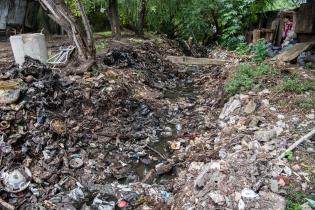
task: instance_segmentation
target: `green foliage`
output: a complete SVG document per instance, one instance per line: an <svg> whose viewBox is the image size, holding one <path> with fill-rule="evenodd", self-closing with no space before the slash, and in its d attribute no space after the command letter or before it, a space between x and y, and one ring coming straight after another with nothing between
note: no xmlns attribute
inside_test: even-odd
<svg viewBox="0 0 315 210"><path fill-rule="evenodd" d="M96 42L95 47L97 52L99 52L104 49L107 45L107 42L104 40L100 40Z"/></svg>
<svg viewBox="0 0 315 210"><path fill-rule="evenodd" d="M308 80L302 80L295 75L292 75L294 76L284 78L281 84L283 90L285 91L298 93L302 93L311 89L312 89L313 85L314 85L312 81Z"/></svg>
<svg viewBox="0 0 315 210"><path fill-rule="evenodd" d="M250 90L254 85L258 83L258 78L265 75L269 75L274 74L274 70L268 65L262 64L258 66L252 66L248 64L241 64L237 69L226 82L224 86L224 89L227 94L232 95L236 94L237 93L242 90Z"/></svg>
<svg viewBox="0 0 315 210"><path fill-rule="evenodd" d="M81 0L81 2L85 9L88 14L94 12L100 12L99 8L102 7L107 7L107 1L105 0ZM80 13L78 9L76 4L76 0L65 0L65 2L68 6L72 12L75 16L80 16Z"/></svg>
<svg viewBox="0 0 315 210"><path fill-rule="evenodd" d="M287 191L287 201L286 210L300 210L302 207L303 203L305 203L305 198L312 197L306 193L297 191L296 191L291 185Z"/></svg>
<svg viewBox="0 0 315 210"><path fill-rule="evenodd" d="M302 205L299 203L294 202L290 200L288 200L287 203L286 210L301 210L302 209Z"/></svg>
<svg viewBox="0 0 315 210"><path fill-rule="evenodd" d="M265 39L261 39L255 44L254 49L254 54L253 58L252 58L254 62L260 62L264 61L267 55L266 48L266 43Z"/></svg>
<svg viewBox="0 0 315 210"><path fill-rule="evenodd" d="M313 98L304 98L306 99L299 100L295 102L297 106L303 109L311 109L313 108L315 103L315 99Z"/></svg>
<svg viewBox="0 0 315 210"><path fill-rule="evenodd" d="M111 37L112 36L112 32L110 31L102 31L104 32L99 32L96 34L103 36L105 38Z"/></svg>
<svg viewBox="0 0 315 210"><path fill-rule="evenodd" d="M266 10L285 10L285 9L287 10L297 8L299 6L299 2L295 0L273 0L271 4L266 7Z"/></svg>
<svg viewBox="0 0 315 210"><path fill-rule="evenodd" d="M288 151L290 152L285 153L285 158L290 161L294 160L294 153L292 151Z"/></svg>
<svg viewBox="0 0 315 210"><path fill-rule="evenodd" d="M313 69L314 67L315 66L311 63L306 63L304 67L306 68L304 69Z"/></svg>
<svg viewBox="0 0 315 210"><path fill-rule="evenodd" d="M239 43L235 50L237 54L242 55L246 55L250 53L251 49L247 43L241 42L243 43Z"/></svg>
<svg viewBox="0 0 315 210"><path fill-rule="evenodd" d="M265 6L267 1L251 0L148 0L146 22L149 29L166 33L172 36L178 36L185 39L193 37L194 41L201 42L199 41L207 42L214 37L219 37L222 45L226 47L230 47L234 50L238 43L244 42L244 38L239 36L253 20L256 20L256 13L262 10Z"/></svg>

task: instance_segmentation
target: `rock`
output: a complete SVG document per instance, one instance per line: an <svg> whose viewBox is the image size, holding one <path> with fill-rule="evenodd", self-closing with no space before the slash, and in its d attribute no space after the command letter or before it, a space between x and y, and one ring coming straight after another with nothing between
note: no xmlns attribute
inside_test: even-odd
<svg viewBox="0 0 315 210"><path fill-rule="evenodd" d="M259 141L266 142L276 137L277 136L277 132L274 130L267 130L263 131L256 131L254 135L254 139Z"/></svg>
<svg viewBox="0 0 315 210"><path fill-rule="evenodd" d="M200 189L202 189L205 185L207 180L209 180L211 176L211 172L210 174L209 171L214 170L220 170L220 163L216 162L214 162L206 164L204 168L201 173L200 173L196 179L194 184L195 188Z"/></svg>
<svg viewBox="0 0 315 210"><path fill-rule="evenodd" d="M304 116L308 119L313 120L315 119L315 114L311 114Z"/></svg>
<svg viewBox="0 0 315 210"><path fill-rule="evenodd" d="M271 180L270 185L270 187L271 191L277 193L279 190L278 181L276 180Z"/></svg>
<svg viewBox="0 0 315 210"><path fill-rule="evenodd" d="M257 106L257 104L252 100L250 101L249 102L246 106L245 105L244 112L247 114L251 114L252 113L256 110Z"/></svg>
<svg viewBox="0 0 315 210"><path fill-rule="evenodd" d="M35 81L35 78L31 75L29 75L25 77L25 82L29 83L33 83L31 82Z"/></svg>
<svg viewBox="0 0 315 210"><path fill-rule="evenodd" d="M252 141L248 143L248 147L250 151L251 150L257 151L261 149L261 146L259 142L257 141Z"/></svg>
<svg viewBox="0 0 315 210"><path fill-rule="evenodd" d="M157 175L161 175L169 172L173 169L173 164L169 163L160 163L159 165L158 163L155 167L155 170L157 174Z"/></svg>
<svg viewBox="0 0 315 210"><path fill-rule="evenodd" d="M194 171L199 171L205 164L202 162L192 162L190 165L188 170L191 171L196 170Z"/></svg>
<svg viewBox="0 0 315 210"><path fill-rule="evenodd" d="M241 198L238 203L238 209L240 210L244 210L245 208L245 204L243 200Z"/></svg>
<svg viewBox="0 0 315 210"><path fill-rule="evenodd" d="M263 101L262 99L262 104L265 106L269 106L270 105L269 100L265 99Z"/></svg>
<svg viewBox="0 0 315 210"><path fill-rule="evenodd" d="M236 99L235 99L232 97L224 106L224 107L219 117L221 119L223 119L228 116L238 108L242 107L241 106L241 104L240 100Z"/></svg>
<svg viewBox="0 0 315 210"><path fill-rule="evenodd" d="M311 147L308 147L307 150L307 152L312 154L315 153L315 149Z"/></svg>
<svg viewBox="0 0 315 210"><path fill-rule="evenodd" d="M225 149L221 149L219 152L219 156L221 159L225 159L227 155L227 153Z"/></svg>
<svg viewBox="0 0 315 210"><path fill-rule="evenodd" d="M280 114L276 117L281 120L285 119L285 116L281 114Z"/></svg>
<svg viewBox="0 0 315 210"><path fill-rule="evenodd" d="M303 191L305 192L309 187L307 183L303 183L301 184L302 190Z"/></svg>
<svg viewBox="0 0 315 210"><path fill-rule="evenodd" d="M240 200L242 195L240 194L242 193L236 192L235 193L234 200L237 202Z"/></svg>
<svg viewBox="0 0 315 210"><path fill-rule="evenodd" d="M244 188L241 193L242 197L244 198L253 199L258 197L260 196L253 191L253 190L246 188Z"/></svg>
<svg viewBox="0 0 315 210"><path fill-rule="evenodd" d="M294 164L296 165L292 166L292 168L294 171L298 171L302 168L297 164Z"/></svg>
<svg viewBox="0 0 315 210"><path fill-rule="evenodd" d="M255 118L252 118L249 124L249 126L254 127L258 126L258 125L260 121L258 118L254 117Z"/></svg>
<svg viewBox="0 0 315 210"><path fill-rule="evenodd" d="M172 137L173 135L173 133L171 132L161 132L161 137L167 138L168 137Z"/></svg>
<svg viewBox="0 0 315 210"><path fill-rule="evenodd" d="M239 98L240 96L240 100L243 100L241 101L248 99L249 97L249 95L240 94Z"/></svg>
<svg viewBox="0 0 315 210"><path fill-rule="evenodd" d="M286 202L285 198L277 194L270 192L266 192L262 191L258 194L260 195L259 204L260 205L259 209L270 210L285 210L286 206Z"/></svg>
<svg viewBox="0 0 315 210"><path fill-rule="evenodd" d="M215 192L210 192L209 195L212 200L217 204L221 205L225 203L225 199L223 195L221 195L219 191L213 191Z"/></svg>

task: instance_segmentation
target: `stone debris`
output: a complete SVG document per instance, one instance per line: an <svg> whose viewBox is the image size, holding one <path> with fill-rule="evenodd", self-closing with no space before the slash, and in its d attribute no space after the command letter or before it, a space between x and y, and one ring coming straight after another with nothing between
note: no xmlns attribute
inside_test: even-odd
<svg viewBox="0 0 315 210"><path fill-rule="evenodd" d="M244 111L246 114L251 114L252 113L256 110L257 106L257 105L254 101L250 100L252 101L249 101L247 105L245 106Z"/></svg>
<svg viewBox="0 0 315 210"><path fill-rule="evenodd" d="M294 175L288 163L278 160L278 156L287 148L288 144L287 139L292 136L287 129L294 128L297 122L302 123L303 117L297 117L296 113L276 113L278 109L276 106L272 108L270 102L270 92L268 91L262 94L235 95L225 104L216 122L219 126L220 130L214 138L207 140L207 133L201 134L199 138L203 138L207 141L213 142L216 155L212 155L209 161L202 161L205 165L201 168L196 167L194 171L189 170L180 173L178 178L174 179L178 182L174 187L180 191L175 195L175 200L180 197L180 202L173 201L175 207L178 203L193 206L197 209L214 209L219 206L223 208L234 209L267 209L272 210L276 209L283 210L286 208L286 200L283 196L284 188L289 183L290 177ZM211 161L216 161L221 167L210 170ZM180 187L181 183L185 183L189 185L182 190ZM201 204L203 200L208 201L206 206ZM188 193L185 193L188 189L195 189ZM192 180L194 180L194 188L192 188ZM313 122L307 127L312 127ZM259 97L264 94L264 98ZM225 198L224 203L222 198ZM308 121L309 119L303 118Z"/></svg>
<svg viewBox="0 0 315 210"><path fill-rule="evenodd" d="M254 139L258 141L265 142L269 141L276 137L277 135L277 131L275 130L264 130L262 131L256 131L254 135Z"/></svg>

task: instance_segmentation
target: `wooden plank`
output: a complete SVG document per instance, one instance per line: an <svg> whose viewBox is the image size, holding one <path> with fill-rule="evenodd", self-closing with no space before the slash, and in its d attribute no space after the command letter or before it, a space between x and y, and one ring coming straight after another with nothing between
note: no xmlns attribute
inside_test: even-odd
<svg viewBox="0 0 315 210"><path fill-rule="evenodd" d="M292 47L284 51L280 54L274 57L272 60L279 60L285 62L291 61L297 58L301 53L310 49L315 45L315 42L307 42L303 43L300 43L296 44Z"/></svg>
<svg viewBox="0 0 315 210"><path fill-rule="evenodd" d="M190 57L182 56L167 56L166 59L173 63L177 64L190 65L224 65L228 63L230 62L226 60L217 59L199 58Z"/></svg>

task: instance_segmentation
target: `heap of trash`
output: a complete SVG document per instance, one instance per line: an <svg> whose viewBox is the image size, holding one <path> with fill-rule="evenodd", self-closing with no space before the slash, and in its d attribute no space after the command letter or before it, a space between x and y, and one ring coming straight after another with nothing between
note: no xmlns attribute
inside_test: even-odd
<svg viewBox="0 0 315 210"><path fill-rule="evenodd" d="M82 76L66 76L57 70L53 70L33 59L27 58L22 67L12 65L0 69L0 128L1 170L0 174L2 192L0 206L10 205L22 209L87 209L88 207L98 209L112 209L116 208L131 209L140 206L165 206L170 196L171 186L169 179L164 179L162 175L170 176L173 172L173 165L165 153L164 142L160 143L162 136L172 136L173 134L168 122L169 114L162 103L152 100L153 94L148 94L149 98L142 94L140 90L155 88L154 92L164 89L177 79L170 64L164 63L154 46L144 46L140 49L110 49L108 54L104 56L104 65L108 68L103 72L94 73L89 72ZM156 144L161 145L162 149L155 148ZM144 60L138 60L145 54ZM124 69L129 66L132 70ZM155 97L161 97L160 93ZM115 69L110 66L115 65ZM150 177L146 175L150 172Z"/></svg>

